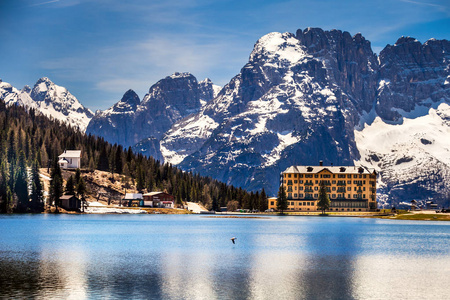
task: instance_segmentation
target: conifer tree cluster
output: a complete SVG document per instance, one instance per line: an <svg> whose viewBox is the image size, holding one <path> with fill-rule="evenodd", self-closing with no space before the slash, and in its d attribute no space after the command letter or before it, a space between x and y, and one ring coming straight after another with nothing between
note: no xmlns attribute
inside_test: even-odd
<svg viewBox="0 0 450 300"><path fill-rule="evenodd" d="M47 118L31 109L27 110L19 106L6 106L4 101L0 100L0 212L34 212L41 211L43 207L43 186L39 179L39 167L47 167L52 169L51 177L58 179L52 180L49 195L50 200L57 200L65 192L62 186L62 178L57 162L58 156L65 150L82 150L81 165L83 169L92 170L96 169L109 172L121 174L134 180L139 191L166 191L174 196L178 204L184 201L202 202L208 209L218 210L222 207L226 207L229 201L236 201L238 208L255 209L262 211L267 208L267 198L264 191L253 193L249 193L242 189L227 185L214 179L190 172L184 172L168 163L164 164L157 160L132 152L131 148L124 149L121 145L107 143L103 138L84 134L78 130L58 121ZM85 182L80 183L80 178L74 178L69 185L69 192L75 191L79 195L86 193ZM74 190L70 188L71 183Z"/></svg>

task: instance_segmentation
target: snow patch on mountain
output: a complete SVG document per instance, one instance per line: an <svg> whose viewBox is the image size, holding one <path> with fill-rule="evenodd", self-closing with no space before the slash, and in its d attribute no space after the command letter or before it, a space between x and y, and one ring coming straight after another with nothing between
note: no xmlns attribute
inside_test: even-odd
<svg viewBox="0 0 450 300"><path fill-rule="evenodd" d="M3 98L8 105L16 104L35 109L45 115L77 128L84 132L93 114L90 110L84 107L66 88L56 85L48 77L43 77L37 81L32 90L27 85L20 91L9 84L10 83L0 82L0 98Z"/></svg>
<svg viewBox="0 0 450 300"><path fill-rule="evenodd" d="M446 103L439 103L436 108L430 107L425 115L423 106L419 106L416 111L408 112L412 116L416 115L419 117L411 118L403 117L402 124L393 124L383 121L378 115L370 124L365 124L363 128L355 131L356 144L361 155L360 160L355 161L355 164L369 165L374 168L380 173L378 184L381 194L389 195L387 191L405 189L415 184L424 189L434 192L442 192L442 188L449 189L450 179L450 105ZM389 197L380 197L381 205L390 206L387 202ZM405 201L414 199L401 199Z"/></svg>

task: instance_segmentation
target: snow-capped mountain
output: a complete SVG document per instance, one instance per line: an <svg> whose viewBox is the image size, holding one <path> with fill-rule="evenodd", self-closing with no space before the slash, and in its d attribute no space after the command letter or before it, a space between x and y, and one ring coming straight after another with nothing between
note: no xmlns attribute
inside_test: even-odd
<svg viewBox="0 0 450 300"><path fill-rule="evenodd" d="M423 44L414 39L401 37L394 46L389 45L377 56L372 52L370 44L361 34L352 35L337 30L325 31L315 28L309 28L294 35L289 33L270 33L258 40L250 56L249 61L220 93L197 113L174 124L161 141L161 151L165 160L188 170L193 170L251 190L264 188L274 195L279 183L277 174L292 164L316 164L319 160L340 165L358 163L379 169L380 200L395 204L408 199L444 199L450 183L448 153L449 145L441 141L448 136L448 118L446 106L450 101L449 76L449 41L430 40ZM413 130L410 124L422 124L422 131ZM425 146L425 140L433 141ZM435 131L440 127L440 135Z"/></svg>
<svg viewBox="0 0 450 300"><path fill-rule="evenodd" d="M21 90L16 89L8 83L0 81L0 98L4 99L8 105L15 104L35 109L47 116L61 121L79 129L84 132L93 114L90 110L86 108L65 88L55 84L47 78L43 77L37 81L33 88L26 86Z"/></svg>
<svg viewBox="0 0 450 300"><path fill-rule="evenodd" d="M160 152L159 141L168 129L176 122L187 116L196 112L216 95L217 88L209 79L199 82L191 73L174 73L151 86L148 93L141 102L136 94L131 90L125 93L123 99L107 110L97 113L89 124L86 132L103 137L111 143L119 143L126 147L134 145L136 150L159 159L163 158Z"/></svg>

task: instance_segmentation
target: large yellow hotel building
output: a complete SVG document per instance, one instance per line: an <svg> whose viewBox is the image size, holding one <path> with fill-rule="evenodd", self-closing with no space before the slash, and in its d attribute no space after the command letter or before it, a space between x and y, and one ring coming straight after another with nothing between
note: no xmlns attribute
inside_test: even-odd
<svg viewBox="0 0 450 300"><path fill-rule="evenodd" d="M375 170L371 170L364 167L350 166L323 166L322 161L319 166L291 166L281 173L281 183L285 189L288 201L288 211L318 211L317 206L318 197L321 181L324 181L330 201L330 211L367 211L377 208L376 199L376 174ZM276 198L269 198L268 208L276 210L277 206L277 202Z"/></svg>

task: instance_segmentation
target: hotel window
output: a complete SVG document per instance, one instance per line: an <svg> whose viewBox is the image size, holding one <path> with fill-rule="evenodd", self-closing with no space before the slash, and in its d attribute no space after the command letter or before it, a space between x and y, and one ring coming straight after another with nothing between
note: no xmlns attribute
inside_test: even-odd
<svg viewBox="0 0 450 300"><path fill-rule="evenodd" d="M348 182L347 180L347 184L351 184L351 180L349 180Z"/></svg>
<svg viewBox="0 0 450 300"><path fill-rule="evenodd" d="M347 187L347 190L350 191L351 191L351 187Z"/></svg>
<svg viewBox="0 0 450 300"><path fill-rule="evenodd" d="M300 174L299 177L302 178L303 178L303 174Z"/></svg>
<svg viewBox="0 0 450 300"><path fill-rule="evenodd" d="M301 186L300 185L299 190L303 190L303 187Z"/></svg>
<svg viewBox="0 0 450 300"><path fill-rule="evenodd" d="M354 174L354 178L358 178L358 175L356 174Z"/></svg>
<svg viewBox="0 0 450 300"><path fill-rule="evenodd" d="M318 189L317 185L315 188L314 186L314 190L317 191Z"/></svg>
<svg viewBox="0 0 450 300"><path fill-rule="evenodd" d="M332 187L332 190L335 191L336 189L336 187Z"/></svg>
<svg viewBox="0 0 450 300"><path fill-rule="evenodd" d="M294 178L297 178L297 174L294 174Z"/></svg>
<svg viewBox="0 0 450 300"><path fill-rule="evenodd" d="M333 193L332 198L336 198L336 194L334 194Z"/></svg>
<svg viewBox="0 0 450 300"><path fill-rule="evenodd" d="M296 194L294 194L294 198L297 198L298 195Z"/></svg>
<svg viewBox="0 0 450 300"><path fill-rule="evenodd" d="M348 198L351 198L351 194L348 194Z"/></svg>
<svg viewBox="0 0 450 300"><path fill-rule="evenodd" d="M303 196L303 194L299 194L299 197L302 198ZM301 206L301 201L300 204Z"/></svg>
<svg viewBox="0 0 450 300"><path fill-rule="evenodd" d="M306 202L303 202L304 207L306 204Z"/></svg>
<svg viewBox="0 0 450 300"><path fill-rule="evenodd" d="M314 194L314 198L317 198L318 196L318 194Z"/></svg>
<svg viewBox="0 0 450 300"><path fill-rule="evenodd" d="M294 184L297 184L297 180L294 180Z"/></svg>
<svg viewBox="0 0 450 300"><path fill-rule="evenodd" d="M351 178L351 175L349 174L348 173L347 178Z"/></svg>
<svg viewBox="0 0 450 300"><path fill-rule="evenodd" d="M316 180L315 183L318 184L318 180Z"/></svg>
<svg viewBox="0 0 450 300"><path fill-rule="evenodd" d="M352 195L355 197L353 198L357 198L358 195L356 194Z"/></svg>
<svg viewBox="0 0 450 300"><path fill-rule="evenodd" d="M300 180L299 183L302 184L303 184L303 180Z"/></svg>
<svg viewBox="0 0 450 300"><path fill-rule="evenodd" d="M333 179L332 184L336 184L336 181L334 180Z"/></svg>
<svg viewBox="0 0 450 300"><path fill-rule="evenodd" d="M271 205L273 206L274 205L274 201L271 201Z"/></svg>
<svg viewBox="0 0 450 300"><path fill-rule="evenodd" d="M291 201L291 205L294 205L296 203L292 202Z"/></svg>

